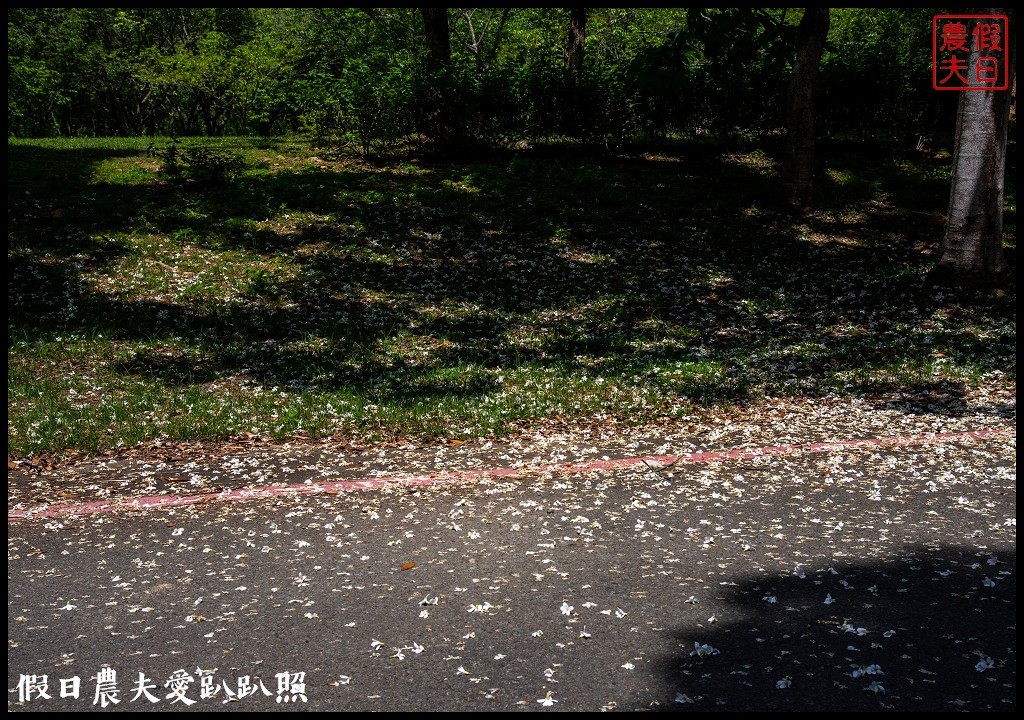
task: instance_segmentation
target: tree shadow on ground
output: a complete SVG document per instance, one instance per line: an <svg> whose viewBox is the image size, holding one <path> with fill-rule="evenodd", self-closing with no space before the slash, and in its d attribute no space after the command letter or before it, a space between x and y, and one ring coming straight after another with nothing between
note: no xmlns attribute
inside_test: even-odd
<svg viewBox="0 0 1024 720"><path fill-rule="evenodd" d="M673 709L776 712L809 711L1014 711L1016 700L1016 624L1015 553L939 544L908 547L887 559L798 568L794 573L729 582L711 590L730 608L716 624L698 621L699 629L676 630L679 646L693 651L667 661L663 671L686 698L678 697ZM723 650L718 654L696 650L704 645ZM679 615L701 612L681 604Z"/></svg>
<svg viewBox="0 0 1024 720"><path fill-rule="evenodd" d="M937 352L952 353L978 372L1001 371L1014 352L1013 297L923 292L919 274L936 242L934 228L906 221L912 214L942 212L945 200L934 197L931 176L900 180L895 167L844 156L833 162L843 171L824 183L820 214L797 219L775 204L775 179L770 157L731 155L701 148L673 155L533 157L519 153L486 162L399 163L383 167L351 165L249 173L218 187L156 181L124 185L91 181L90 168L106 156L77 151L21 150L11 159L45 211L57 203L69 208L62 217L21 220L9 235L9 335L45 341L68 331L152 344L115 365L116 372L152 377L172 386L245 377L249 382L329 392L341 389L409 400L449 392L477 398L495 388L481 377L445 382L465 368L535 367L603 372L623 383L639 383L676 396L699 394L702 401L743 398L753 386L804 394L864 392L879 372L894 377L932 362ZM293 271L253 278L239 298L206 294L129 298L84 283L83 272L111 266L130 249L112 235L150 232L170 239L169 251L232 253L249 263L286 258ZM683 378L658 375L664 366L680 366ZM975 329L980 315L992 331L982 337ZM22 172L37 161L52 172ZM295 224L291 214L316 216ZM34 212L19 198L17 212Z"/></svg>

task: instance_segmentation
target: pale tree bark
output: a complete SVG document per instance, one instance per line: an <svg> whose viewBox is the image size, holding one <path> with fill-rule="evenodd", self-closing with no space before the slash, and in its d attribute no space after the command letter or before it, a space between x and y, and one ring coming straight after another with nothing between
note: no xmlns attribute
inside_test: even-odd
<svg viewBox="0 0 1024 720"><path fill-rule="evenodd" d="M478 76L486 71L496 55L502 33L507 21L511 8L504 8L500 10L500 17L492 39L489 43L491 50L486 59L484 55L482 45L495 18L498 14L498 10L488 10L482 29L478 33L473 22L473 17L479 9L472 9L460 8L459 11L466 22L469 35L469 41L464 43L467 48L474 55Z"/></svg>
<svg viewBox="0 0 1024 720"><path fill-rule="evenodd" d="M996 91L976 90L961 91L959 103L947 221L940 249L940 259L929 275L934 284L982 287L996 287L1006 280L1009 273L1003 250L1003 207L1007 141L1016 55L1015 10L1007 8L972 9L969 14L1003 14L1009 17L1008 59L1009 89ZM968 67L973 67L978 51L972 51Z"/></svg>
<svg viewBox="0 0 1024 720"><path fill-rule="evenodd" d="M579 83L583 69L586 29L587 13L586 8L571 8L567 53L567 68L572 74L575 81Z"/></svg>
<svg viewBox="0 0 1024 720"><path fill-rule="evenodd" d="M787 145L782 177L784 194L787 202L797 208L804 208L810 205L813 199L814 154L815 145L814 128L814 93L821 58L830 24L829 8L806 8L798 30L797 51L787 97L786 117L787 133Z"/></svg>

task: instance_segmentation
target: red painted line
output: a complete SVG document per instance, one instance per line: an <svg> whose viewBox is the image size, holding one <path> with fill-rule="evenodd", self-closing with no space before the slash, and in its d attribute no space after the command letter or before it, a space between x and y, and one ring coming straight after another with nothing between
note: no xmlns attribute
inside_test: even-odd
<svg viewBox="0 0 1024 720"><path fill-rule="evenodd" d="M1015 427L1004 427L960 432L836 441L807 444L795 444L671 455L665 455L509 468L496 468L466 471L451 471L412 476L381 477L370 480L340 481L267 487L246 487L214 493L190 495L164 495L57 505L46 505L28 509L8 509L8 521L87 515L124 510L145 510L219 502L269 499L316 494L330 494L387 487L410 487L451 484L491 478L512 478L543 473L575 474L598 470L628 469L642 465L654 467L670 465L684 465L799 454L823 453L838 450L875 447L879 448L939 444L959 440L975 440L1001 436L1015 436Z"/></svg>

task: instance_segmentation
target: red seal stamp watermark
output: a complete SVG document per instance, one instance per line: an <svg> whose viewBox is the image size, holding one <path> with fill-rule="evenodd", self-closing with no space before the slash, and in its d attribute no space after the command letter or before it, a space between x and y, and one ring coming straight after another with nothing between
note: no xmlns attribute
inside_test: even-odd
<svg viewBox="0 0 1024 720"><path fill-rule="evenodd" d="M1009 85L1008 50L1008 18L1004 15L935 15L933 19L932 37L933 53L933 88L937 90L1007 90Z"/></svg>

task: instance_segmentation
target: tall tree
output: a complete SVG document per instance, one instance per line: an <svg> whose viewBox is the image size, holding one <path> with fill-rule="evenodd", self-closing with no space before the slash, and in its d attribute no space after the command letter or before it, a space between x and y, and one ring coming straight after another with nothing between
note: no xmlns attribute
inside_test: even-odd
<svg viewBox="0 0 1024 720"><path fill-rule="evenodd" d="M586 8L575 7L570 9L570 18L567 51L567 68L572 74L575 81L579 84L583 68L586 32L587 12Z"/></svg>
<svg viewBox="0 0 1024 720"><path fill-rule="evenodd" d="M429 75L444 70L450 64L451 56L451 49L447 8L419 8L424 20L426 35L426 69Z"/></svg>
<svg viewBox="0 0 1024 720"><path fill-rule="evenodd" d="M420 8L426 30L426 60L425 67L427 78L427 134L433 142L440 146L449 145L453 139L454 129L451 119L451 103L447 93L448 81L447 76L451 62L451 47L447 8Z"/></svg>
<svg viewBox="0 0 1024 720"><path fill-rule="evenodd" d="M786 121L787 131L787 146L783 172L783 190L787 201L795 207L802 208L811 204L813 197L814 148L814 91L820 63L830 24L829 8L806 8L798 30L797 51L787 97Z"/></svg>
<svg viewBox="0 0 1024 720"><path fill-rule="evenodd" d="M938 284L983 287L999 285L1009 273L1002 246L1004 186L1008 129L1014 83L1016 46L1015 8L983 8L971 10L971 14L988 15L999 14L1008 16L1010 37L1006 39L1009 89L993 91L962 91L959 101L947 222L941 244L940 260L930 274L932 281ZM973 48L968 67L974 67L979 51Z"/></svg>

